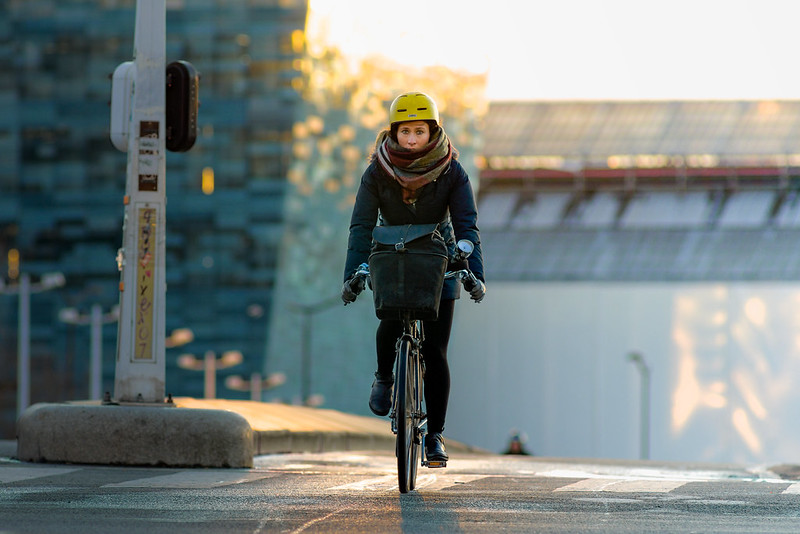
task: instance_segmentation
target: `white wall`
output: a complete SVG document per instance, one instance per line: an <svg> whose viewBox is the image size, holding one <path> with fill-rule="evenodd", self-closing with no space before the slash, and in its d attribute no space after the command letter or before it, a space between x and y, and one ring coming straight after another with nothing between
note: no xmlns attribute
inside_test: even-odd
<svg viewBox="0 0 800 534"><path fill-rule="evenodd" d="M640 457L640 374L627 357L633 350L642 353L652 372L650 458L664 460L737 462L770 464L800 461L800 284L774 283L490 283L486 301L477 305L464 298L458 303L450 353L452 386L446 436L497 452L504 450L511 428L517 428L528 434L528 448L538 456L636 458Z"/></svg>

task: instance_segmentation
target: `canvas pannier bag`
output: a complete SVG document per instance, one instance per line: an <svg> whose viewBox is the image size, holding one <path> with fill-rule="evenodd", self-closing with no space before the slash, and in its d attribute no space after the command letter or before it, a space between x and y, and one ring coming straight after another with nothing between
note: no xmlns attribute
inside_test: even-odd
<svg viewBox="0 0 800 534"><path fill-rule="evenodd" d="M421 225L379 226L374 227L372 249L369 258L369 267L376 314L379 319L400 319L405 311L411 312L411 319L436 320L448 261L447 247L443 238L438 229L438 223Z"/></svg>

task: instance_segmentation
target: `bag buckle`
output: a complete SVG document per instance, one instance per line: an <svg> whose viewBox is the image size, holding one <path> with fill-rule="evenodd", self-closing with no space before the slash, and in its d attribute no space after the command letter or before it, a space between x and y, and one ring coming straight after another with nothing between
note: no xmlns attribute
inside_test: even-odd
<svg viewBox="0 0 800 534"><path fill-rule="evenodd" d="M394 245L395 250L398 252L402 251L405 247L404 242L400 241Z"/></svg>

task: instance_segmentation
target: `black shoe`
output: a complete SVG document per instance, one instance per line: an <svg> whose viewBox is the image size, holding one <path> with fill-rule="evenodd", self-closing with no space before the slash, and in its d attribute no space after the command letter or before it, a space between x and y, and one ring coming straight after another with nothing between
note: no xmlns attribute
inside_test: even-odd
<svg viewBox="0 0 800 534"><path fill-rule="evenodd" d="M373 382L369 401L369 406L372 412L379 416L384 416L388 414L391 408L391 402L392 388L394 380L393 376L384 377L375 372L375 381Z"/></svg>
<svg viewBox="0 0 800 534"><path fill-rule="evenodd" d="M449 459L445 449L443 437L441 433L432 433L426 436L425 441L426 456L428 462L445 462Z"/></svg>

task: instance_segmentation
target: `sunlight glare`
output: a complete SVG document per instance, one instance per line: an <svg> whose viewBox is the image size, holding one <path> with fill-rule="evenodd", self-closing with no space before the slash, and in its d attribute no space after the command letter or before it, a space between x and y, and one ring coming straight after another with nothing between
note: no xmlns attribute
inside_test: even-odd
<svg viewBox="0 0 800 534"><path fill-rule="evenodd" d="M763 300L757 297L752 297L747 300L744 307L745 314L752 324L759 327L764 327L767 320L767 309Z"/></svg>
<svg viewBox="0 0 800 534"><path fill-rule="evenodd" d="M416 68L440 65L455 71L464 71L477 74L489 71L489 58L486 47L486 36L468 29L475 26L486 6L484 2L469 1L455 2L428 2L418 9L410 5L370 0L351 0L346 3L334 0L310 0L308 27L312 42L320 40L338 48L344 54L355 61L372 56L381 56L401 64Z"/></svg>
<svg viewBox="0 0 800 534"><path fill-rule="evenodd" d="M678 384L673 395L672 412L672 427L674 431L680 431L688 421L695 410L699 401L700 393L700 387L696 375L697 360L690 354L685 354L680 357Z"/></svg>
<svg viewBox="0 0 800 534"><path fill-rule="evenodd" d="M751 452L757 454L761 452L762 448L761 442L757 434L754 430L746 413L743 409L739 408L733 411L732 418L733 425Z"/></svg>
<svg viewBox="0 0 800 534"><path fill-rule="evenodd" d="M733 3L721 1L674 0L662 10L640 0L576 0L568 2L520 2L516 0L430 0L417 5L377 0L309 0L309 33L321 30L329 37L328 44L339 48L345 55L383 56L404 65L419 67L438 65L479 74L488 73L487 96L489 100L580 99L794 98L800 81L800 70L785 67L793 64L795 23L800 13L800 4L792 0L774 0L772 7L765 7L765 0L740 0ZM743 64L760 65L759 76L741 77L731 84L727 73L738 71ZM665 66L680 65L680 75L664 76ZM775 112L767 106L764 113Z"/></svg>
<svg viewBox="0 0 800 534"><path fill-rule="evenodd" d="M756 387L752 380L744 371L739 370L734 372L732 377L733 381L753 415L763 421L767 416L767 411L756 392Z"/></svg>

